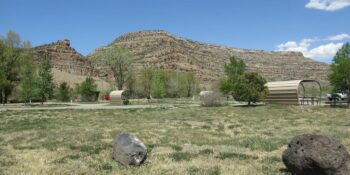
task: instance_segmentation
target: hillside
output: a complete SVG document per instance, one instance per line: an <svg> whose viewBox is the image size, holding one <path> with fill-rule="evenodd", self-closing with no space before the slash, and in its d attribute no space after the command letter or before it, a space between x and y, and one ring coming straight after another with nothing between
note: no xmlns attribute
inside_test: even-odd
<svg viewBox="0 0 350 175"><path fill-rule="evenodd" d="M302 53L296 52L276 52L256 50L248 50L232 48L202 43L178 37L163 31L142 31L127 34L119 37L107 46L97 49L87 57L93 60L105 47L121 47L130 50L135 56L135 66L137 70L142 69L145 65L149 65L168 70L176 70L186 72L193 71L202 82L206 84L215 80L220 76L224 75L224 64L228 62L230 57L233 56L243 59L247 66L248 71L258 72L264 76L268 81L300 79L316 79L325 82L329 66L323 63L317 62L309 58L305 58Z"/></svg>
<svg viewBox="0 0 350 175"><path fill-rule="evenodd" d="M95 79L98 86L100 90L105 90L110 88L108 83L104 80L98 77L98 70L94 69L93 63L81 54L77 52L74 48L70 47L70 41L66 39L66 40L54 42L53 43L40 46L33 48L34 52L34 61L36 64L40 64L44 58L50 59L53 68L52 71L55 83L66 82L73 87L77 83L84 81L87 76L91 76Z"/></svg>
<svg viewBox="0 0 350 175"><path fill-rule="evenodd" d="M76 52L74 48L71 48L69 40L58 41L51 44L35 47L35 60L38 64L45 57L50 58L54 68L60 71L73 75L99 77L105 79L108 73L105 68L96 66L93 61L100 52L107 47L120 47L125 48L132 52L135 58L134 65L137 73L144 67L151 66L167 70L175 70L185 72L194 72L199 79L204 84L209 84L214 81L219 77L224 75L224 64L229 62L229 57L234 56L243 59L247 66L248 71L258 72L270 81L281 80L304 79L315 79L326 83L326 77L329 71L329 65L315 61L309 58L305 58L302 53L296 52L278 52L255 50L247 50L213 45L197 42L179 37L163 31L144 31L140 32L129 33L119 37L110 44L105 47L98 48L86 57ZM60 77L59 80L63 82L65 77ZM108 78L112 78L109 74Z"/></svg>

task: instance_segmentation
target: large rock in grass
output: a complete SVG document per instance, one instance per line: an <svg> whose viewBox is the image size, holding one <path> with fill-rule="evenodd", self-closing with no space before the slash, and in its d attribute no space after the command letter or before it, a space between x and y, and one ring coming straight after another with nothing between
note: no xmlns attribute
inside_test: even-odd
<svg viewBox="0 0 350 175"><path fill-rule="evenodd" d="M307 134L294 137L288 146L288 149L283 152L282 158L284 163L290 172L291 171L295 175L350 175L350 156L345 147L340 142L333 138L320 135L316 135Z"/></svg>
<svg viewBox="0 0 350 175"><path fill-rule="evenodd" d="M127 166L130 165L138 166L142 164L146 161L147 157L147 150L144 144L135 136L131 134L127 133L123 133L116 138L114 142L113 149L113 159L114 159L118 161L122 164Z"/></svg>

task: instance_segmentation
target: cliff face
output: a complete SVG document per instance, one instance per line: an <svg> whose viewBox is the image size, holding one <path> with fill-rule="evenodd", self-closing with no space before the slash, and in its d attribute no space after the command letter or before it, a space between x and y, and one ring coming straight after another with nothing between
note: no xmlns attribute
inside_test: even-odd
<svg viewBox="0 0 350 175"><path fill-rule="evenodd" d="M53 43L33 48L35 55L34 61L39 64L45 57L50 59L53 67L59 71L68 73L72 75L85 76L91 76L103 78L113 78L108 73L105 68L96 66L93 61L101 51L107 47L119 47L126 48L135 55L134 67L138 73L146 66L151 66L166 70L175 70L185 72L194 72L197 77L203 84L208 84L218 79L219 77L224 75L224 67L225 63L229 63L229 58L232 56L243 59L247 66L247 71L257 72L262 75L269 81L304 79L315 79L326 83L326 78L329 71L329 65L311 60L313 59L305 58L300 52L277 52L239 49L201 43L177 37L163 31L144 31L142 32L129 33L118 38L107 46L97 49L92 53L86 57L76 52L74 48L70 47L69 40L58 41ZM65 81L63 76L60 80Z"/></svg>
<svg viewBox="0 0 350 175"><path fill-rule="evenodd" d="M176 70L186 72L193 71L201 81L206 84L215 80L220 76L224 75L224 64L229 62L229 57L234 56L243 59L247 66L248 71L257 72L265 77L269 81L285 80L304 79L315 79L326 83L326 77L329 71L329 65L323 63L317 62L305 57L300 52L277 52L253 50L246 50L206 44L193 41L174 36L164 31L144 31L142 32L129 33L118 38L109 45L95 50L88 58L93 59L106 47L120 47L125 48L132 52L135 57L135 61L134 65L137 71L141 70L145 65L152 66L167 70Z"/></svg>
<svg viewBox="0 0 350 175"><path fill-rule="evenodd" d="M70 47L70 40L64 40L62 41L58 41L50 44L39 46L34 48L34 61L39 65L43 60L43 59L47 58L51 61L52 67L61 71L76 75L91 76L96 74L96 70L94 70L93 66L90 60L86 59L84 56L77 52L74 48Z"/></svg>

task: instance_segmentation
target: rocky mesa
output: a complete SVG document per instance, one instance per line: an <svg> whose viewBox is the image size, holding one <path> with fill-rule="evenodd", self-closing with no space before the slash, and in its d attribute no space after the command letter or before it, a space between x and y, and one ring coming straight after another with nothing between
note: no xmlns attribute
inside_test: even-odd
<svg viewBox="0 0 350 175"><path fill-rule="evenodd" d="M175 36L165 31L153 30L151 31L145 31L129 33L119 37L108 45L97 49L86 57L77 52L70 45L69 40L58 41L53 43L33 48L35 52L35 60L38 64L46 57L50 59L54 68L59 71L73 75L86 76L93 76L102 78L106 78L107 73L105 68L96 66L93 61L99 53L108 47L121 47L129 50L134 56L134 67L138 73L145 67L151 66L166 70L174 70L184 72L194 72L198 79L204 84L209 84L224 75L224 65L229 62L229 58L233 56L240 58L246 63L248 71L257 72L264 76L269 81L304 79L315 79L326 83L329 70L329 65L315 61L309 58L305 58L302 53L296 52L277 52L257 50L249 50L233 48L216 45L207 44L190 40Z"/></svg>
<svg viewBox="0 0 350 175"><path fill-rule="evenodd" d="M107 47L121 47L127 49L133 53L135 57L135 61L134 65L138 71L146 65L168 70L175 70L185 72L194 72L199 79L205 84L207 84L218 79L219 77L224 75L224 65L229 62L229 58L232 56L243 59L247 66L247 71L257 72L264 76L269 81L304 79L315 79L325 83L329 69L329 65L315 61L309 58L305 58L301 52L277 52L257 50L249 50L226 47L215 45L207 44L190 40L175 36L165 31L140 31L126 34L118 38L110 44L105 47L97 49L87 57L92 60L100 52Z"/></svg>

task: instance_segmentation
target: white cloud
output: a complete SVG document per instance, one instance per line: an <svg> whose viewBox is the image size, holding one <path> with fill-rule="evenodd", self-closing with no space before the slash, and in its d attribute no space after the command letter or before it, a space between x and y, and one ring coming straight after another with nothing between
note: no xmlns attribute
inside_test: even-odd
<svg viewBox="0 0 350 175"><path fill-rule="evenodd" d="M278 51L294 51L303 52L303 53L307 51L312 42L314 42L314 40L312 39L305 39L303 40L299 43L298 43L295 41L289 41L285 43L278 45L277 44Z"/></svg>
<svg viewBox="0 0 350 175"><path fill-rule="evenodd" d="M313 58L319 61L330 63L332 58L333 58L338 50L342 47L344 43L329 43L327 44L318 46L318 47L312 49L307 51L305 54L306 57Z"/></svg>
<svg viewBox="0 0 350 175"><path fill-rule="evenodd" d="M329 11L334 11L342 9L347 7L350 6L350 0L310 0L309 3L304 7L315 9Z"/></svg>
<svg viewBox="0 0 350 175"><path fill-rule="evenodd" d="M344 34L342 34L331 36L328 37L327 40L334 41L339 41L343 40L348 39L350 38L350 35L348 34L342 33Z"/></svg>
<svg viewBox="0 0 350 175"><path fill-rule="evenodd" d="M318 46L313 48L310 46L316 42L318 42L322 40L309 39L305 39L299 42L293 41L289 41L285 43L277 45L277 51L295 51L302 52L305 57L308 57L322 62L331 63L332 58L333 58L336 53L343 45L343 43L333 43L335 42L327 43L322 45L318 45Z"/></svg>

